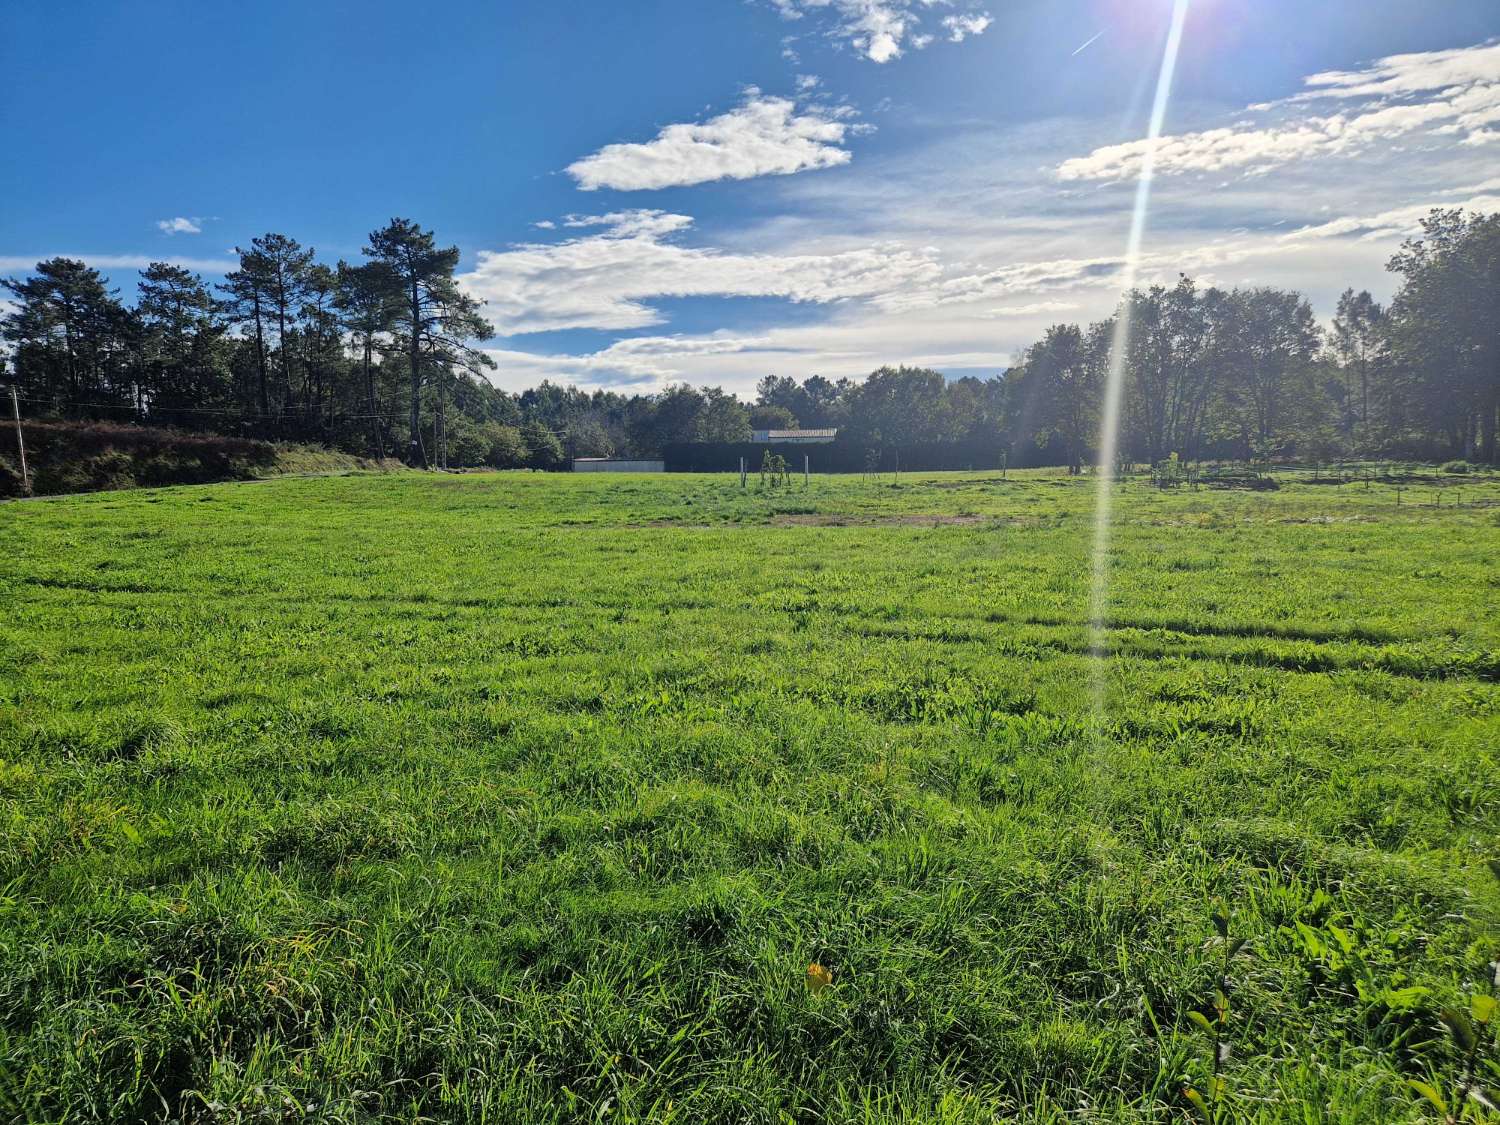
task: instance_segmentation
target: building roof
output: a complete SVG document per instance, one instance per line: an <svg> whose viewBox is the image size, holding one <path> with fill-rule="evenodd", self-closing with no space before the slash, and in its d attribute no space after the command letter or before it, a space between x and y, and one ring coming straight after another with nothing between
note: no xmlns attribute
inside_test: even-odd
<svg viewBox="0 0 1500 1125"><path fill-rule="evenodd" d="M837 428L814 428L810 429L774 429L754 431L758 434L764 434L767 441L806 439L814 438L831 439L835 437L837 432Z"/></svg>

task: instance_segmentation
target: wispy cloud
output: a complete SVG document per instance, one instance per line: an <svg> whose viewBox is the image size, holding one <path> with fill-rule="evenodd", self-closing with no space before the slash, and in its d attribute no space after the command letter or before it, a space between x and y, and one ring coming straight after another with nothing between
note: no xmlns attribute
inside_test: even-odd
<svg viewBox="0 0 1500 1125"><path fill-rule="evenodd" d="M607 239L636 238L655 240L685 229L694 223L690 216L651 209L633 209L596 215L568 215L562 221L562 226L571 229L601 228L598 237Z"/></svg>
<svg viewBox="0 0 1500 1125"><path fill-rule="evenodd" d="M1302 100L1317 97L1383 97L1416 94L1428 91L1490 83L1500 80L1500 40L1483 44L1446 50L1390 55L1366 67L1353 70L1320 72L1305 79L1305 84L1312 89L1296 97Z"/></svg>
<svg viewBox="0 0 1500 1125"><path fill-rule="evenodd" d="M1257 175L1294 161L1323 156L1344 155L1416 136L1438 136L1473 145L1500 138L1500 42L1462 49L1390 56L1359 70L1317 73L1304 80L1308 89L1288 99L1248 107L1251 119L1233 126L1163 137L1155 153L1156 174L1240 171ZM1132 179L1140 172L1146 149L1144 140L1100 147L1085 155L1064 161L1056 171L1062 181ZM1309 106L1328 99L1336 102L1332 112L1307 113Z"/></svg>
<svg viewBox="0 0 1500 1125"><path fill-rule="evenodd" d="M200 217L185 217L179 216L174 218L158 220L155 225L166 235L185 234L198 234L202 232L202 224L204 220Z"/></svg>
<svg viewBox="0 0 1500 1125"><path fill-rule="evenodd" d="M862 56L876 63L886 63L901 57L906 49L920 49L933 42L934 34L922 30L923 13L946 0L769 0L785 19L793 20L828 12L834 17L826 34L840 44L847 44ZM951 42L962 42L965 38L982 34L992 22L988 13L969 4L964 11L946 16L939 22Z"/></svg>
<svg viewBox="0 0 1500 1125"><path fill-rule="evenodd" d="M850 127L846 112L811 106L801 108L791 99L766 95L752 87L739 107L703 122L670 124L649 142L610 144L566 168L581 189L645 190L771 175L781 175L847 164L852 155L842 146Z"/></svg>
<svg viewBox="0 0 1500 1125"><path fill-rule="evenodd" d="M0 255L0 272L24 271L33 269L38 262L56 257L69 258L82 261L87 265L104 271L143 269L156 261L203 273L221 275L239 268L239 262L228 257L223 259L131 254L100 254L63 252L32 255Z"/></svg>
<svg viewBox="0 0 1500 1125"><path fill-rule="evenodd" d="M1043 315L1073 311L1081 308L1077 302L1052 300L998 307L992 310L992 315L1000 317L1019 317Z"/></svg>
<svg viewBox="0 0 1500 1125"><path fill-rule="evenodd" d="M1500 211L1500 194L1493 194L1500 184L1493 181L1485 185L1477 185L1469 191L1476 193L1460 200L1429 201L1391 209L1372 215L1356 215L1344 216L1322 223L1301 228L1283 237L1287 241L1313 238L1356 237L1364 241L1391 240L1413 234L1419 230L1421 220L1436 207L1457 208L1480 212Z"/></svg>
<svg viewBox="0 0 1500 1125"><path fill-rule="evenodd" d="M800 302L830 303L857 297L874 297L935 280L939 269L928 254L897 246L869 245L827 253L791 254L749 254L678 245L667 238L692 224L688 216L647 210L568 218L564 224L573 229L600 227L600 231L552 244L527 243L502 251L479 251L475 269L461 278L468 291L486 301L486 313L504 335L570 328L635 329L663 323L662 314L649 303L654 299L702 296L777 297Z"/></svg>
<svg viewBox="0 0 1500 1125"><path fill-rule="evenodd" d="M645 210L565 218L565 228L599 230L553 244L525 243L503 251L479 251L474 270L460 277L466 289L485 302L486 313L503 336L566 329L625 330L656 326L666 319L651 302L684 297L770 297L832 306L855 301L889 316L948 306L974 306L974 317L1033 316L1076 307L1076 303L1052 299L995 307L994 300L1111 285L1123 264L1119 255L1036 259L986 269L946 260L935 248L915 248L896 242L801 253L735 253L716 248L678 245L669 238L691 227L690 216ZM1222 264L1254 251L1234 243L1213 243L1189 253L1164 253L1143 263L1143 272Z"/></svg>
<svg viewBox="0 0 1500 1125"><path fill-rule="evenodd" d="M501 383L519 389L537 384L543 378L613 386L650 386L670 381L678 376L684 363L752 353L762 356L775 349L771 340L762 336L740 336L729 332L703 336L647 336L622 339L600 350L582 354L545 355L507 349L486 349L497 365Z"/></svg>
<svg viewBox="0 0 1500 1125"><path fill-rule="evenodd" d="M503 333L518 338L531 332L562 328L633 329L663 324L667 318L652 302L677 297L756 296L822 305L826 317L747 332L729 330L703 335L660 334L623 339L582 354L542 355L513 346L495 351L501 384L518 389L546 377L590 385L649 387L676 380L714 383L745 391L766 372L859 376L886 361L1000 371L1022 347L1059 319L1086 321L1108 315L1118 296L1121 254L1046 255L1057 235L1043 228L1030 237L995 228L941 248L903 244L750 253L676 245L670 240L692 230L687 216L644 211L569 217L563 225L587 233L550 246L530 244L479 256L479 266L461 279ZM1207 284L1292 284L1319 277L1324 285L1372 284L1395 241L1414 231L1432 206L1500 210L1496 187L1479 182L1458 198L1440 193L1395 208L1336 216L1319 222L1208 234L1197 230L1161 240L1139 263L1140 284L1169 283L1182 271ZM1100 228L1089 227L1080 238L1100 242ZM991 259L1005 264L984 266L964 252Z"/></svg>

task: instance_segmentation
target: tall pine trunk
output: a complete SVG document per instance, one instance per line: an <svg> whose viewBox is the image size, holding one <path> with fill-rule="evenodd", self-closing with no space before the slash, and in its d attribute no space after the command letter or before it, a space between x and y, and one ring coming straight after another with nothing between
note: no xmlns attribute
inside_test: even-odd
<svg viewBox="0 0 1500 1125"><path fill-rule="evenodd" d="M258 393L260 412L263 422L270 415L269 406L263 320L260 295L257 290L253 299L254 320L257 354Z"/></svg>
<svg viewBox="0 0 1500 1125"><path fill-rule="evenodd" d="M283 403L295 403L292 393L291 381L290 362L286 333L286 321L287 303L284 284L278 290L277 312L278 326L278 337L281 365Z"/></svg>

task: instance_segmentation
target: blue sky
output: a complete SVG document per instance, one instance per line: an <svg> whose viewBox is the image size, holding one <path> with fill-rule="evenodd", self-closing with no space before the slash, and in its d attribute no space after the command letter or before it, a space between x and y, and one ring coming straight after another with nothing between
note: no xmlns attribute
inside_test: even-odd
<svg viewBox="0 0 1500 1125"><path fill-rule="evenodd" d="M462 274L496 323L497 382L514 389L543 379L647 390L678 379L748 391L762 374L856 376L889 361L992 374L1051 322L1102 317L1116 301L1128 212L1171 0L517 0L400 5L379 0L221 3L8 1L0 11L0 141L0 270L14 275L42 256L70 253L102 267L128 292L138 263L180 259L216 281L237 245L271 229L295 236L328 260L356 257L367 233L393 215L414 217L463 250ZM1415 3L1405 0L1193 0L1166 122L1142 277L1298 286L1325 316L1345 284L1389 293L1383 262L1429 205L1500 207L1500 7L1491 0Z"/></svg>

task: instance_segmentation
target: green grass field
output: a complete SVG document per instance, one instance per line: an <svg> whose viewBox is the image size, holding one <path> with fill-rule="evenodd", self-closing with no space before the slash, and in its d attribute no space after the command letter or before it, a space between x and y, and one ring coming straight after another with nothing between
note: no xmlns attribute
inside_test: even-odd
<svg viewBox="0 0 1500 1125"><path fill-rule="evenodd" d="M1485 863L1500 852L1500 480L1408 489L1301 482L1259 492L1119 490L1104 714L1093 710L1087 615L1092 485L1050 473L819 479L771 494L730 476L386 475L118 493L0 506L0 1118L22 1121L909 1122L1187 1120L1189 1084L1224 1121L1436 1121L1407 1078L1451 1090L1463 1066L1438 1014L1484 990L1500 944L1500 887ZM1227 976L1222 1094L1213 1100L1215 995ZM1216 904L1245 946L1225 968Z"/></svg>

